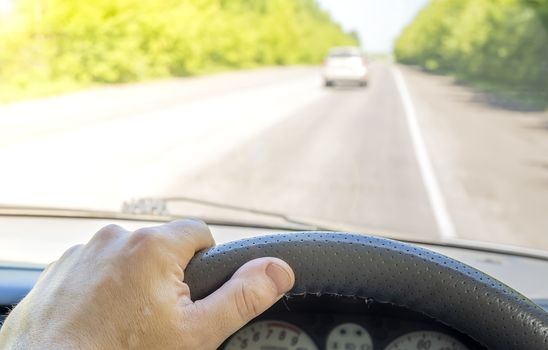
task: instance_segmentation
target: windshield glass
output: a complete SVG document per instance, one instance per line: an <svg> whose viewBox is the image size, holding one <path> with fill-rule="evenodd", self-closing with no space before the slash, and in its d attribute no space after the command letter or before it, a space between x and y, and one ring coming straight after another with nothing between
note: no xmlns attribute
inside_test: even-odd
<svg viewBox="0 0 548 350"><path fill-rule="evenodd" d="M0 0L0 205L5 208L54 208L152 215L196 216L235 223L306 225L310 227L354 231L423 240L462 239L484 241L548 250L548 0L117 0Z"/></svg>

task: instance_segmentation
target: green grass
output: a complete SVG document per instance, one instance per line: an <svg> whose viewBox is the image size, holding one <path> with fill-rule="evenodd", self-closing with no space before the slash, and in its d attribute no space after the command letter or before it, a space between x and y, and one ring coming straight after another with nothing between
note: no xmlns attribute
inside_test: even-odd
<svg viewBox="0 0 548 350"><path fill-rule="evenodd" d="M30 83L6 82L5 81L0 84L0 104L5 104L20 101L65 94L84 90L96 87L102 87L130 84L132 83L89 83L67 80L62 81L34 81ZM235 70L236 69L224 66L212 66L203 68L179 78L190 77L195 77L222 73ZM177 77L167 75L162 77L155 77L148 79L142 79L133 83L139 83ZM255 68L260 66L249 67Z"/></svg>
<svg viewBox="0 0 548 350"><path fill-rule="evenodd" d="M58 82L36 82L28 85L24 85L13 83L3 83L0 87L0 104L4 104L17 101L57 95L82 90L97 85L79 83L79 82L64 81Z"/></svg>
<svg viewBox="0 0 548 350"><path fill-rule="evenodd" d="M18 84L14 82L3 82L0 86L0 104L5 104L20 101L59 95L88 89L96 87L102 87L131 84L133 83L113 83L114 84L99 83L86 83L75 81L35 81L28 84ZM191 74L177 77L173 76L155 77L148 79L142 79L134 83L140 83L150 81L156 81L164 79L190 78L224 73L234 71L256 69L270 67L280 67L278 66L267 66L256 64L250 64L246 66L237 68L219 65L204 67L199 69Z"/></svg>
<svg viewBox="0 0 548 350"><path fill-rule="evenodd" d="M485 102L504 108L513 110L530 111L542 111L547 110L547 102L545 97L545 93L539 90L535 91L528 89L517 89L514 87L508 87L488 81L477 80L455 77L456 82L460 85L468 86L483 94L485 98Z"/></svg>

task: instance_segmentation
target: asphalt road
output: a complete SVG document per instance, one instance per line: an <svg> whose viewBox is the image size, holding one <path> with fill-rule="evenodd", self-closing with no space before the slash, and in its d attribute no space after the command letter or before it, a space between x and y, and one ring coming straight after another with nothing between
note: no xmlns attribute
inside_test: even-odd
<svg viewBox="0 0 548 350"><path fill-rule="evenodd" d="M109 209L118 210L123 200L146 196L185 196L238 206L280 213L325 225L363 232L384 233L417 239L462 238L548 249L548 143L545 113L512 111L491 105L468 88L455 85L448 79L385 63L375 63L372 68L370 85L366 88L343 87L328 89L322 87L317 68L306 67L265 69L192 79L174 80L88 91L75 94L0 107L0 184L1 202L9 204ZM211 216L213 209L199 208Z"/></svg>
<svg viewBox="0 0 548 350"><path fill-rule="evenodd" d="M208 166L189 176L172 188L173 193L251 208L261 208L268 211L282 213L316 222L354 229L382 231L432 237L437 235L437 228L420 173L398 90L394 82L391 69L387 66L377 66L368 89L364 89L348 86L327 90L325 96L301 108Z"/></svg>

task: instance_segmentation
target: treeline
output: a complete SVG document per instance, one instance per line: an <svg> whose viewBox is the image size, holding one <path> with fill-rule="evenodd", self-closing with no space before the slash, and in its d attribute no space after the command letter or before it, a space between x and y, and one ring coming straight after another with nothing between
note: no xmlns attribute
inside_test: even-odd
<svg viewBox="0 0 548 350"><path fill-rule="evenodd" d="M396 60L403 63L418 65L430 71L453 74L459 79L468 82L511 101L517 102L524 106L533 106L540 108L548 108L548 0L432 0L402 33L396 42L395 49Z"/></svg>
<svg viewBox="0 0 548 350"><path fill-rule="evenodd" d="M38 82L73 81L85 83L120 83L167 76L186 76L209 70L319 62L331 45L355 44L355 39L344 31L312 0L73 0L15 0L16 10L11 14L0 19L0 78L3 82L23 85Z"/></svg>

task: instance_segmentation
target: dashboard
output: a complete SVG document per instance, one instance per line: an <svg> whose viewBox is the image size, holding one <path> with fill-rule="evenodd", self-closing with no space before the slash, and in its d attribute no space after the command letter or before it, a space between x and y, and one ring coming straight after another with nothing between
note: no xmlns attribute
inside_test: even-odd
<svg viewBox="0 0 548 350"><path fill-rule="evenodd" d="M410 310L369 300L325 295L319 297L311 294L300 297L284 298L273 307L237 332L221 345L220 350L244 349L253 350L323 350L327 349L346 350L437 350L486 349L472 338L434 319ZM10 251L18 251L12 246L20 246L28 256L21 257L21 261L36 261L36 265L10 262L0 263L0 328L4 317L17 302L28 293L42 271L45 262L58 255L70 244L62 240L47 256L48 247L38 246L34 250L27 247L28 242L33 242L26 234L34 232L35 227L52 229L48 233L54 239L59 230L63 231L63 237L72 237L75 227L85 232L93 232L93 225L100 225L91 219L76 220L32 218L31 226L20 225L21 218L14 218L14 226L6 226L5 218L0 223L4 232L13 232L12 236L1 235L5 240L3 255L8 257ZM464 262L514 287L548 311L548 300L545 295L548 288L548 279L544 278L548 264L548 256L525 252L500 251L488 247L446 246L425 244L421 246ZM255 237L257 229L236 227L213 226L213 231L218 233L219 241L234 239L235 234ZM420 295L426 298L436 298L436 289L432 288ZM502 335L513 332L512 327L505 327L498 336L503 339ZM424 299L413 299L412 308ZM79 237L74 243L84 241L90 237ZM439 305L447 304L441 297L437 301ZM515 349L544 348L522 346ZM482 324L476 323L470 327L481 328ZM399 286L400 281L394 281L393 288ZM125 226L126 222L118 222Z"/></svg>
<svg viewBox="0 0 548 350"><path fill-rule="evenodd" d="M466 335L422 314L406 309L365 299L324 295L320 297L313 295L307 295L282 299L271 308L230 337L219 349L224 350L356 350L480 350L485 348ZM42 267L18 266L0 266L0 328L4 317L9 311L32 287L42 271ZM537 300L537 302L548 310L548 300Z"/></svg>
<svg viewBox="0 0 548 350"><path fill-rule="evenodd" d="M376 303L368 300L331 296L307 296L282 300L267 312L238 331L221 346L221 350L465 350L486 349L470 338L424 315L402 308L387 304Z"/></svg>
<svg viewBox="0 0 548 350"><path fill-rule="evenodd" d="M220 350L477 350L486 349L467 336L440 323L424 315L402 308L387 304L383 304L361 299L327 296L305 296L283 299L263 314L245 326L225 341ZM3 317L9 310L8 306L0 308L0 326Z"/></svg>

